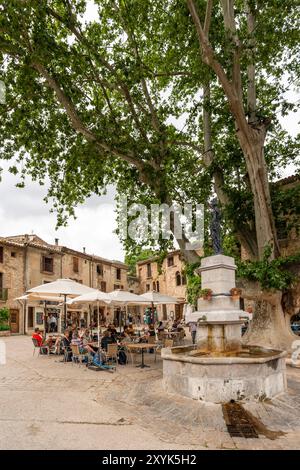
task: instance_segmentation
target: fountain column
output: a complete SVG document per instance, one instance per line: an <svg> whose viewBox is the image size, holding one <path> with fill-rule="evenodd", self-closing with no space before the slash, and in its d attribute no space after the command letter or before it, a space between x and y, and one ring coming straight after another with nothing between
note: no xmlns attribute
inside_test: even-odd
<svg viewBox="0 0 300 470"><path fill-rule="evenodd" d="M213 352L219 352L238 351L241 347L241 326L243 322L239 319L244 313L240 308L238 299L233 299L230 293L231 289L236 287L235 280L235 274L236 266L233 258L222 254L218 254L201 259L201 267L197 270L201 276L201 285L202 289L210 289L212 293L211 301L203 298L198 298L197 311L193 312L186 316L186 323L193 322L197 322L197 327L196 340L198 349Z"/></svg>

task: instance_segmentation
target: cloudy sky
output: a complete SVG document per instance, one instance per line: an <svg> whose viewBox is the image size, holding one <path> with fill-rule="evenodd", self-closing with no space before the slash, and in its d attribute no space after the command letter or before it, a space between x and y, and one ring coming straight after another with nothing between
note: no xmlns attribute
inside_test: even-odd
<svg viewBox="0 0 300 470"><path fill-rule="evenodd" d="M76 220L70 219L67 227L55 231L56 221L55 214L48 213L51 207L42 200L46 194L46 188L42 187L28 179L25 189L16 188L15 184L19 181L17 177L7 173L8 163L0 161L0 166L4 169L0 186L0 236L5 236L28 233L35 233L48 242L53 244L55 238L59 238L60 244L79 250L86 246L86 252L108 258L124 260L124 253L122 247L114 231L116 227L115 216L114 191L111 187L107 195L102 197L92 197L76 210ZM296 135L299 131L300 112L288 116L282 121L283 125L292 135ZM89 20L95 18L95 8L91 6L85 19ZM294 91L287 94L289 100L296 102L299 98ZM295 171L291 166L282 176L287 176Z"/></svg>

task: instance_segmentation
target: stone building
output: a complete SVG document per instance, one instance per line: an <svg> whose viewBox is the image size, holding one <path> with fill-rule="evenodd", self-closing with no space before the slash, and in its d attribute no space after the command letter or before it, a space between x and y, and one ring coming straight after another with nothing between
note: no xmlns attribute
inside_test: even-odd
<svg viewBox="0 0 300 470"><path fill-rule="evenodd" d="M107 259L86 253L84 248L82 253L60 245L57 238L54 244L47 243L36 235L19 235L21 236L0 237L0 308L8 307L10 315L10 325L12 333L26 333L35 327L43 324L43 305L36 302L21 302L16 299L24 294L29 289L41 284L54 281L60 278L69 278L94 288L109 292L115 289L128 289L127 274L128 268L124 263ZM69 316L79 315L87 320L87 310L77 311L70 307L68 311ZM57 304L48 305L49 312L59 316L60 309ZM109 309L109 314L113 317L114 313Z"/></svg>
<svg viewBox="0 0 300 470"><path fill-rule="evenodd" d="M184 274L184 265L180 251L180 250L169 252L160 267L156 257L137 262L136 270L140 285L140 294L153 290L171 296L176 297L179 303L172 305L158 306L158 318L161 320L165 320L173 318L179 319L183 317L183 308L186 301L186 278Z"/></svg>

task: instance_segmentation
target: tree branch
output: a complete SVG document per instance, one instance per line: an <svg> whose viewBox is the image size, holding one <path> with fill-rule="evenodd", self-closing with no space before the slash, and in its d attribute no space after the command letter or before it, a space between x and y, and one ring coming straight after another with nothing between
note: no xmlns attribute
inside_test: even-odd
<svg viewBox="0 0 300 470"><path fill-rule="evenodd" d="M144 140L148 141L148 138L140 122L137 114L135 108L129 89L125 82L121 80L113 66L97 52L93 51L93 55L98 58L102 66L103 66L115 77L118 84L119 88L128 104L133 119L140 133ZM62 23L74 34L78 41L86 47L90 52L90 45L80 30L76 28L70 4L67 1L68 6L70 22L67 22L64 18L51 8L47 7L48 14L52 16L57 20ZM91 57L89 57L90 63L94 67ZM100 82L102 80L99 78Z"/></svg>
<svg viewBox="0 0 300 470"><path fill-rule="evenodd" d="M68 96L67 96L54 77L50 75L46 68L40 63L35 61L31 65L45 80L48 86L54 91L59 102L65 110L71 122L74 129L85 137L89 142L94 142L97 147L103 151L108 152L141 169L144 167L143 162L137 159L131 151L127 154L111 147L106 143L100 140L94 133L89 130L81 120L74 105Z"/></svg>
<svg viewBox="0 0 300 470"><path fill-rule="evenodd" d="M208 0L207 3L206 7L206 11L204 25L204 33L207 37L209 36L209 32L211 21L212 12L213 6L213 0Z"/></svg>
<svg viewBox="0 0 300 470"><path fill-rule="evenodd" d="M249 130L241 100L237 93L235 88L230 82L226 74L224 69L220 63L215 57L214 52L202 27L196 8L194 0L187 0L187 4L193 20L198 38L203 57L203 61L215 72L227 97L231 111L236 120L239 129L240 129L247 135Z"/></svg>
<svg viewBox="0 0 300 470"><path fill-rule="evenodd" d="M251 60L247 67L248 82L247 89L247 103L249 119L248 120L249 123L254 123L257 121L256 114L256 95L255 72L255 67L254 62L255 61ZM253 60L253 53L254 55L255 43L254 32L256 25L255 17L255 13L251 9L249 2L247 0L247 19L248 33L250 37L249 44L251 48L251 55Z"/></svg>

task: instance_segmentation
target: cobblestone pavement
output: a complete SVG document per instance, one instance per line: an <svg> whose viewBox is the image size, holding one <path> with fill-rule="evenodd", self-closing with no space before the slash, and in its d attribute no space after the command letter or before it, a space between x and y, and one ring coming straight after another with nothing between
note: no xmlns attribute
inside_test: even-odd
<svg viewBox="0 0 300 470"><path fill-rule="evenodd" d="M152 367L141 370L131 365L119 366L116 373L91 371L83 366L61 363L56 356L33 356L31 338L22 336L4 338L7 351L7 363L0 366L1 411L0 416L0 449L183 449L300 449L300 369L288 368L288 393L266 402L245 402L244 407L260 420L269 430L284 432L282 436L272 440L260 435L258 439L231 438L227 431L220 405L206 404L164 392L161 385L162 363L160 358L154 363L154 355L146 355L146 362Z"/></svg>

